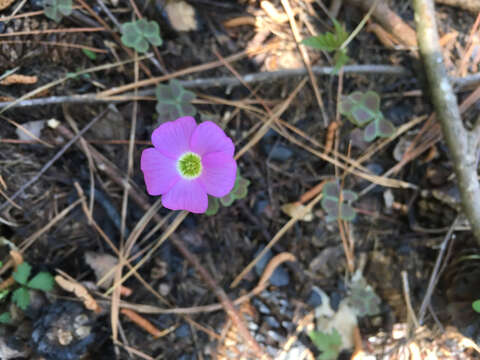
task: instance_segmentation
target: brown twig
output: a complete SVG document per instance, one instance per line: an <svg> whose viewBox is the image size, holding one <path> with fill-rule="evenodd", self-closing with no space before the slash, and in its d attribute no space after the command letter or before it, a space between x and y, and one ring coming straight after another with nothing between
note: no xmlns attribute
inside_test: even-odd
<svg viewBox="0 0 480 360"><path fill-rule="evenodd" d="M156 327L149 321L140 315L136 312L130 309L123 308L120 313L124 315L137 325L142 328L150 334L155 338L163 337L166 333Z"/></svg>
<svg viewBox="0 0 480 360"><path fill-rule="evenodd" d="M389 32L393 35L405 45L411 47L417 47L417 41L415 31L399 17L396 13L391 10L385 2L380 1L373 12L373 17ZM365 11L367 11L372 7L376 0L348 0L349 3L361 8Z"/></svg>
<svg viewBox="0 0 480 360"><path fill-rule="evenodd" d="M435 107L437 118L440 122L446 142L451 153L453 165L456 175L461 196L463 209L469 221L476 240L480 245L480 188L477 178L477 167L479 132L479 121L473 131L468 131L464 128L456 98L448 78L443 61L435 18L435 13L433 0L415 0L414 4L418 41L429 83L433 103Z"/></svg>
<svg viewBox="0 0 480 360"><path fill-rule="evenodd" d="M470 11L474 13L478 13L480 10L480 0L435 0L436 2L437 3L446 5L459 7L466 10Z"/></svg>

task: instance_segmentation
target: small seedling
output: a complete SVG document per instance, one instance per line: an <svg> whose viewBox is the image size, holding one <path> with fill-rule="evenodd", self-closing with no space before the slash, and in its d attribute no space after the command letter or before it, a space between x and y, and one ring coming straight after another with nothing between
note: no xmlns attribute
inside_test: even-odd
<svg viewBox="0 0 480 360"><path fill-rule="evenodd" d="M196 108L191 103L195 97L195 93L187 90L176 80L172 79L168 85L159 84L156 89L156 94L157 102L156 109L162 121L172 121L178 118L186 116L194 116L196 113Z"/></svg>
<svg viewBox="0 0 480 360"><path fill-rule="evenodd" d="M395 132L395 128L393 124L384 118L382 113L380 110L380 99L377 93L373 91L368 91L364 93L357 91L343 98L340 105L340 113L347 117L353 124L364 129L364 139L369 142L378 137L386 138L392 136Z"/></svg>
<svg viewBox="0 0 480 360"><path fill-rule="evenodd" d="M62 20L63 16L69 16L72 12L72 0L43 0L44 11L45 15L49 18L53 20L58 23Z"/></svg>
<svg viewBox="0 0 480 360"><path fill-rule="evenodd" d="M334 69L332 73L334 74L338 73L339 69L345 65L350 59L347 54L346 49L342 48L342 44L347 40L348 34L343 26L337 21L333 18L334 28L334 33L328 32L315 36L310 37L302 41L303 44L314 48L320 50L330 52L335 52L334 59L335 64Z"/></svg>
<svg viewBox="0 0 480 360"><path fill-rule="evenodd" d="M344 190L340 191L340 187L336 181L325 184L322 190L323 198L321 204L323 209L327 212L326 221L328 222L337 219L348 221L354 220L356 213L352 206L350 204L358 198L357 194L355 192L348 190Z"/></svg>
<svg viewBox="0 0 480 360"><path fill-rule="evenodd" d="M342 341L341 336L337 330L333 328L331 333L329 333L318 331L312 331L308 333L308 335L313 343L322 353L318 356L317 360L333 360L337 359L341 349Z"/></svg>
<svg viewBox="0 0 480 360"><path fill-rule="evenodd" d="M16 289L12 291L12 289L7 289L0 292L0 301L5 300L11 292L11 301L21 309L26 310L30 303L30 295L29 290L39 290L47 292L52 290L54 283L52 275L47 272L40 272L31 278L30 279L31 271L31 266L26 262L21 263L13 274L13 278L15 281ZM7 312L0 314L0 323L6 323L10 321L10 314Z"/></svg>
<svg viewBox="0 0 480 360"><path fill-rule="evenodd" d="M146 53L150 44L154 46L161 46L163 42L160 33L159 25L153 21L148 21L145 19L141 19L132 22L128 22L122 25L122 35L121 39L123 44L129 48L133 48L140 53Z"/></svg>
<svg viewBox="0 0 480 360"><path fill-rule="evenodd" d="M247 196L248 192L248 186L250 185L250 181L246 179L241 176L237 169L237 175L235 183L233 188L230 193L223 197L217 198L209 195L208 202L209 200L207 211L204 213L209 216L216 214L218 212L220 204L226 207L231 206L235 200L243 199Z"/></svg>

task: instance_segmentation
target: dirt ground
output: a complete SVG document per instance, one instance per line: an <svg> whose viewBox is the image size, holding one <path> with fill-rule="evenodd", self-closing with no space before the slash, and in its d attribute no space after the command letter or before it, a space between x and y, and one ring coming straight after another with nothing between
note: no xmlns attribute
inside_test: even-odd
<svg viewBox="0 0 480 360"><path fill-rule="evenodd" d="M10 321L0 326L0 359L258 359L262 358L287 359L474 359L480 342L480 316L471 307L478 297L480 253L461 210L449 151L436 124L426 120L434 112L418 51L384 24L390 20L375 13L347 46L349 61L341 73L330 75L335 54L296 44L297 40L335 29L325 11L341 5L335 17L350 35L365 15L370 1L249 0L133 1L74 1L72 13L57 23L44 15L43 1L34 0L10 4L0 12L0 256L0 313L10 313ZM210 216L167 210L156 197L147 195L140 165L141 151L150 145L151 132L168 118L156 110L155 85L168 83L172 78L193 93L197 121L216 121L234 141L240 175L249 181L248 194ZM462 8L438 4L436 12L445 63L460 103L468 99L478 85L478 15ZM340 101L355 91L378 93L381 113L397 128L394 135L366 143L361 130L340 114ZM118 27L140 15L159 24L163 44L140 55L123 45ZM30 304L23 311L8 292L18 288L11 275L23 260L32 266L32 273L49 272L57 281L52 291L29 290ZM340 187L356 192L355 219L327 221L328 213L321 204L322 186L336 179ZM342 338L330 357L308 336L313 329L327 335L334 328ZM414 13L409 1L379 1L414 30ZM479 104L476 98L463 114L466 124L476 120ZM11 73L24 76L5 84ZM307 70L314 66L314 81Z"/></svg>

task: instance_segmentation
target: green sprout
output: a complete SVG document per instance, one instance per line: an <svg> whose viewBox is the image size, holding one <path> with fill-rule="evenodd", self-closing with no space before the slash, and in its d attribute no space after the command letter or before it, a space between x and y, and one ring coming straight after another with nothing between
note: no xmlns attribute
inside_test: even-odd
<svg viewBox="0 0 480 360"><path fill-rule="evenodd" d="M334 327L331 333L329 333L318 331L312 331L308 333L308 335L313 343L322 353L318 356L317 360L333 360L337 359L341 349L342 341L341 335L339 333Z"/></svg>
<svg viewBox="0 0 480 360"><path fill-rule="evenodd" d="M326 221L329 222L338 219L349 221L353 221L356 215L356 213L350 203L357 200L358 196L355 192L348 190L344 190L340 191L340 187L337 182L329 182L325 184L322 190L323 198L321 202L322 208L327 212Z"/></svg>
<svg viewBox="0 0 480 360"><path fill-rule="evenodd" d="M6 289L0 292L0 301L4 301L11 292L11 301L21 309L26 310L30 303L30 295L29 290L40 290L46 292L53 290L54 281L53 276L47 272L40 272L31 278L30 279L31 271L31 266L26 262L21 263L13 273L13 278L17 286L15 290L10 289ZM0 313L0 323L8 323L11 319L9 312Z"/></svg>
<svg viewBox="0 0 480 360"><path fill-rule="evenodd" d="M72 12L72 0L44 0L43 4L44 8L44 12L47 17L53 20L58 23L62 20L63 16L69 16Z"/></svg>
<svg viewBox="0 0 480 360"><path fill-rule="evenodd" d="M368 91L364 93L357 91L343 98L340 105L340 113L347 117L353 124L361 128L365 128L364 133L364 139L369 142L378 137L386 138L392 136L395 132L395 128L393 124L384 118L382 113L380 110L380 99L377 93L373 91Z"/></svg>
<svg viewBox="0 0 480 360"><path fill-rule="evenodd" d="M345 65L349 60L346 49L342 48L342 44L347 40L348 34L343 26L339 22L332 18L334 25L334 32L326 32L326 33L304 39L302 42L303 44L314 48L320 50L328 52L335 52L334 58L334 62L335 66L332 72L334 74L338 73L339 69Z"/></svg>
<svg viewBox="0 0 480 360"><path fill-rule="evenodd" d="M248 188L251 182L241 176L239 171L237 169L237 174L235 183L233 188L230 193L224 196L225 197L218 198L211 196L208 197L208 207L205 213L206 215L211 216L217 213L221 204L225 207L231 206L235 200L243 199L247 196L248 192Z"/></svg>
<svg viewBox="0 0 480 360"><path fill-rule="evenodd" d="M162 46L163 41L160 35L160 31L159 26L156 22L143 19L131 22L128 22L122 25L122 35L121 39L123 44L129 48L133 48L140 53L146 53L150 44L154 46Z"/></svg>
<svg viewBox="0 0 480 360"><path fill-rule="evenodd" d="M195 93L187 90L182 86L178 80L172 79L168 85L159 84L156 89L156 94L157 102L156 109L162 120L163 121L172 121L180 117L187 116L194 116L196 113L196 108L191 103L195 97Z"/></svg>

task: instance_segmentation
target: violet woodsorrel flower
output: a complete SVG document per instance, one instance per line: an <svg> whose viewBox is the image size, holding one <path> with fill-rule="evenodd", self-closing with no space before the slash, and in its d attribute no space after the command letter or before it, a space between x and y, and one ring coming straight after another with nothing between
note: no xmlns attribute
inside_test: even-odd
<svg viewBox="0 0 480 360"><path fill-rule="evenodd" d="M149 148L144 150L141 157L141 169L144 175L147 191L150 195L162 195L162 202L163 206L172 210L186 210L196 213L203 213L207 210L208 204L207 194L217 197L223 197L231 191L235 182L237 165L233 157L234 151L234 145L232 141L217 124L209 121L197 125L193 117L187 116L160 125L152 134L152 142L155 148Z"/></svg>

